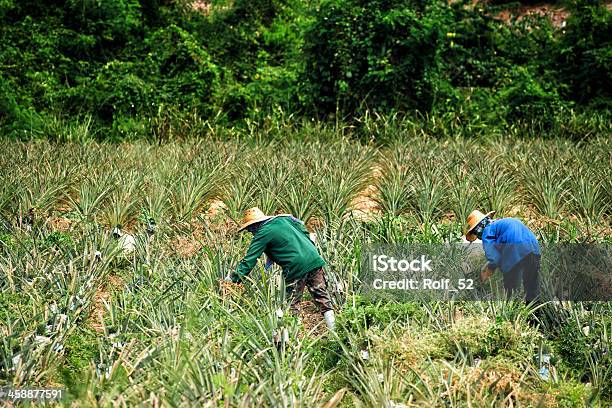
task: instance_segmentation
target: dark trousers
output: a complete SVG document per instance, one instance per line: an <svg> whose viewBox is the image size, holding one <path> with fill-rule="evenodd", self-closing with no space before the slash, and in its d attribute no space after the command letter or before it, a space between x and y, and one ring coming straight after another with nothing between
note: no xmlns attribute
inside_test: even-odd
<svg viewBox="0 0 612 408"><path fill-rule="evenodd" d="M521 279L525 292L525 298L526 302L531 302L539 297L540 289L539 283L540 261L540 255L530 254L521 260L510 270L503 274L504 282L504 287L507 293L508 298L512 297L513 292L519 290Z"/></svg>
<svg viewBox="0 0 612 408"><path fill-rule="evenodd" d="M314 302L318 307L321 313L324 313L330 310L333 310L331 299L327 291L327 282L322 268L319 268L310 272L303 278L287 284L286 291L287 297L290 302L292 312L297 315L298 310L298 306L302 298L305 286L307 287L312 297Z"/></svg>

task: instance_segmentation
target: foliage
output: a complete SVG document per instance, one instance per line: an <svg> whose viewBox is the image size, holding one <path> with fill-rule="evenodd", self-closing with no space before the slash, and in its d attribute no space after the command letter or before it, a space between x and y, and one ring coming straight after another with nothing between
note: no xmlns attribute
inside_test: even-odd
<svg viewBox="0 0 612 408"><path fill-rule="evenodd" d="M369 138L374 124L389 117L422 123L454 122L451 129L436 126L436 133L504 133L520 126L530 135L561 134L573 138L591 137L589 122L609 121L610 13L602 2L572 1L566 27L555 27L545 18L526 16L505 21L498 17L506 5L467 2L396 0L391 1L327 0L320 3L291 0L205 2L142 0L69 0L52 2L6 1L0 4L1 71L0 124L3 134L23 139L46 138L53 140L126 140L145 137L160 140L198 136L214 127L229 124L248 129L278 121L300 126L304 119L344 118Z"/></svg>
<svg viewBox="0 0 612 408"><path fill-rule="evenodd" d="M363 325L366 327L377 326L381 328L385 327L398 320L419 317L422 313L417 304L407 303L399 303L380 301L366 297L356 297L352 300L351 308L347 310L345 314L341 315L340 320L349 327Z"/></svg>
<svg viewBox="0 0 612 408"><path fill-rule="evenodd" d="M307 82L311 84L313 101L322 112L333 112L336 108L343 112L357 112L362 109L385 110L393 108L398 110L419 109L428 112L436 101L438 89L434 83L439 65L438 50L445 37L443 31L449 20L448 10L432 5L436 2L396 1L376 1L346 0L342 1L328 1L322 3L318 20L310 29L305 50L308 60L306 73Z"/></svg>
<svg viewBox="0 0 612 408"><path fill-rule="evenodd" d="M66 353L66 363L64 369L61 373L69 383L70 386L77 386L79 375L86 370L91 363L96 361L98 357L97 337L95 333L86 329L84 330L78 330L67 339L65 343Z"/></svg>
<svg viewBox="0 0 612 408"><path fill-rule="evenodd" d="M609 33L612 28L612 14L602 0L591 1L581 0L575 0L572 4L571 15L567 22L564 35L560 38L557 52L557 64L560 80L569 84L568 97L582 104L589 103L600 108L610 109L610 94L612 87L611 79L609 73L612 67L612 52Z"/></svg>
<svg viewBox="0 0 612 408"><path fill-rule="evenodd" d="M504 117L511 122L532 122L536 120L544 127L549 127L555 119L555 115L561 113L570 106L569 103L563 101L555 88L542 84L537 82L526 69L519 68L516 73L511 73L508 79L508 85L500 92L499 99L506 111Z"/></svg>
<svg viewBox="0 0 612 408"><path fill-rule="evenodd" d="M51 384L68 389L68 403L77 404L95 398L98 404L189 406L210 403L233 406L316 406L347 387L346 401L372 406L398 404L464 406L477 398L494 406L511 397L523 405L536 405L544 393L561 404L611 404L610 302L550 303L539 317L521 303L504 301L400 303L358 294L362 248L366 243L457 242L463 226L466 205L488 209L490 199L502 211L524 219L539 237L557 227L550 241L610 241L606 183L588 183L584 180L609 180L610 137L595 138L588 143L511 137L475 141L467 138L436 140L427 136L393 139L392 125L411 133L409 125L390 122L384 146L365 144L342 136L343 129L331 130L317 123L297 129L283 127L220 135L177 143L69 143L0 141L0 166L5 182L2 186L0 237L0 386L47 386ZM248 236L235 234L239 212L249 205L259 205L271 213L291 212L300 216L317 236L316 244L327 261L326 276L338 312L336 334L326 333L319 313L305 313L300 319L290 315L275 266L268 273L259 264L236 293L219 284L248 248ZM416 202L411 194L402 194L404 177L428 185L436 184L441 193L426 222L416 214L431 202L425 194ZM474 158L489 154L498 170L493 179L512 182L512 194L473 176ZM135 252L122 254L111 232L117 222L135 239ZM550 383L541 380L534 357L545 345L552 356ZM354 199L367 189L375 206L361 220L354 212ZM548 167L568 180L555 189L554 178L542 170L529 179L522 166ZM287 330L289 342L275 340L275 329ZM474 201L466 203L457 190L466 186ZM263 136L271 132L286 136L270 141ZM542 217L554 209L558 220ZM454 186L464 175L470 183ZM587 197L579 201L570 198L586 192ZM582 218L571 217L578 207ZM149 217L157 226L151 233ZM309 200L305 191L317 191ZM439 164L435 173L428 162Z"/></svg>

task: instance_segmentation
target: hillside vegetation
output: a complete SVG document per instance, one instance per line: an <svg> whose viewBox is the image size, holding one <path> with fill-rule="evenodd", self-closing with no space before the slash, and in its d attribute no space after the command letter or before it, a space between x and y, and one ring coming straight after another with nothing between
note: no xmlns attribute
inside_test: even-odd
<svg viewBox="0 0 612 408"><path fill-rule="evenodd" d="M536 13L509 19L519 2L493 1L486 2L431 0L232 0L209 1L173 0L71 0L59 1L3 0L0 4L0 89L0 124L3 134L19 138L46 137L56 140L94 138L116 140L139 138L162 140L194 136L193 121L204 122L203 129L229 125L247 130L270 122L339 121L358 127L370 117L391 121L398 117L419 121L432 117L468 135L509 132L582 138L606 133L609 120L611 80L610 12L602 0L556 1L570 14L563 27Z"/></svg>

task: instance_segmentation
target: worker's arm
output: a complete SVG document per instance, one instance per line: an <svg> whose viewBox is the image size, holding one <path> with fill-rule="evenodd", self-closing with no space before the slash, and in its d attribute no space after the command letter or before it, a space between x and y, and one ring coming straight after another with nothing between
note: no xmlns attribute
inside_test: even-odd
<svg viewBox="0 0 612 408"><path fill-rule="evenodd" d="M239 264L235 272L232 276L232 281L236 282L240 282L244 276L248 275L254 267L257 261L257 259L261 256L265 249L267 244L267 239L265 235L256 235L251 242L246 254Z"/></svg>
<svg viewBox="0 0 612 408"><path fill-rule="evenodd" d="M493 275L494 271L495 270L490 268L488 263L484 265L481 271L481 279L484 283L485 282Z"/></svg>
<svg viewBox="0 0 612 408"><path fill-rule="evenodd" d="M495 235L493 229L487 228L484 232L482 239L483 247L488 263L488 268L491 270L495 270L499 264L501 255L496 243Z"/></svg>

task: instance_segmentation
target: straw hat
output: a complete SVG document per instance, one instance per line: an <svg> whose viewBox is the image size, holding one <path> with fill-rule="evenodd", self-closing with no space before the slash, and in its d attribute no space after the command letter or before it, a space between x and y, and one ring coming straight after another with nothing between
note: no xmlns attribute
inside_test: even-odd
<svg viewBox="0 0 612 408"><path fill-rule="evenodd" d="M254 207L245 211L243 216L241 225L238 231L241 231L253 224L267 220L273 218L272 216L268 216L263 213L258 207Z"/></svg>
<svg viewBox="0 0 612 408"><path fill-rule="evenodd" d="M467 230L465 235L467 240L471 242L475 240L476 236L471 232L485 217L489 217L495 214L495 211L492 211L486 214L484 214L478 210L474 210L468 215L467 220Z"/></svg>

